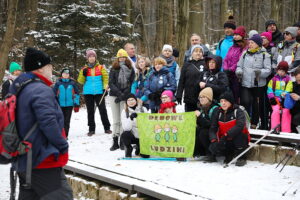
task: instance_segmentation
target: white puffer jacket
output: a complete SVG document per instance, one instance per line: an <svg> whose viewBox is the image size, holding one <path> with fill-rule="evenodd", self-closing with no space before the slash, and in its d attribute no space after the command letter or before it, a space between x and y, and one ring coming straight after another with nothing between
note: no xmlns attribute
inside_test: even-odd
<svg viewBox="0 0 300 200"><path fill-rule="evenodd" d="M136 119L135 117L132 121L130 118L130 115L133 113L142 113L147 112L147 109L144 107L143 107L139 106L141 107L136 107L134 111L132 108L128 108L128 113L127 115L125 108L122 112L121 115L121 119L123 131L132 131L132 134L137 138L139 138L137 127L137 124Z"/></svg>

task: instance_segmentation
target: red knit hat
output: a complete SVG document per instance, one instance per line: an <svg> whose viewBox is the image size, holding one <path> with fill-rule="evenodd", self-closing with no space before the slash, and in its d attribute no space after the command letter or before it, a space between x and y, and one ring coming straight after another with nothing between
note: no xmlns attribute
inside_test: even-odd
<svg viewBox="0 0 300 200"><path fill-rule="evenodd" d="M234 34L237 34L244 38L246 34L246 31L244 26L241 26L237 27L237 28L234 32Z"/></svg>
<svg viewBox="0 0 300 200"><path fill-rule="evenodd" d="M278 64L277 69L278 70L282 70L286 72L287 74L289 67L289 66L287 62L286 61L282 61Z"/></svg>
<svg viewBox="0 0 300 200"><path fill-rule="evenodd" d="M263 36L267 38L267 39L271 44L272 40L272 32L264 32L260 34L261 38Z"/></svg>

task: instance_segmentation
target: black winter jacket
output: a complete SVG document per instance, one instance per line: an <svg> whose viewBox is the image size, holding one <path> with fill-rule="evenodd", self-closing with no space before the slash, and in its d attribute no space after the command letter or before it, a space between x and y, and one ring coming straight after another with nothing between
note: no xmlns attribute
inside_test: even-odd
<svg viewBox="0 0 300 200"><path fill-rule="evenodd" d="M199 92L200 92L199 81L199 79L203 74L206 71L205 62L204 60L194 61L196 60L190 60L192 61L187 61L182 68L180 77L177 91L176 98L182 98L183 90L184 92L184 102L188 104L197 104Z"/></svg>
<svg viewBox="0 0 300 200"><path fill-rule="evenodd" d="M219 127L218 121L219 122L228 122L234 120L236 120L236 125L233 127L228 131L227 132L229 138L233 138L239 134L243 134L242 132L245 126L246 120L244 112L236 105L233 105L233 107L229 108L226 113L221 107L217 110L217 111L213 113L211 125L209 132L210 141L211 141L218 138L217 135ZM236 116L235 118L234 110L237 109Z"/></svg>
<svg viewBox="0 0 300 200"><path fill-rule="evenodd" d="M219 106L217 103L213 102L207 109L203 107L201 107L197 110L199 110L201 114L197 118L197 127L201 129L209 129L211 125L211 119L214 114L214 112L218 112Z"/></svg>
<svg viewBox="0 0 300 200"><path fill-rule="evenodd" d="M110 90L109 95L111 96L115 96L121 98L121 100L125 100L127 93L128 95L131 91L131 86L134 81L135 77L135 72L133 68L132 69L129 81L130 85L128 88L122 89L121 88L118 82L118 80L120 69L114 69L112 68L109 74L109 86Z"/></svg>
<svg viewBox="0 0 300 200"><path fill-rule="evenodd" d="M297 101L296 102L294 106L291 110L291 114L294 115L298 114L299 112L300 114L300 102L299 100ZM298 84L295 82L293 82L293 89L292 93L296 93L296 94L300 95L300 84Z"/></svg>

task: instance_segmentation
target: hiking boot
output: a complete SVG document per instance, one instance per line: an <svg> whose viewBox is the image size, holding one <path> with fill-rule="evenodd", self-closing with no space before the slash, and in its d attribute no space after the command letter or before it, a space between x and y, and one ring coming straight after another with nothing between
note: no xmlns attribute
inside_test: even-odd
<svg viewBox="0 0 300 200"><path fill-rule="evenodd" d="M133 149L131 145L127 145L129 146L125 146L125 157L132 157L132 153Z"/></svg>
<svg viewBox="0 0 300 200"><path fill-rule="evenodd" d="M90 131L86 134L89 136L91 136L95 134L95 131Z"/></svg>
<svg viewBox="0 0 300 200"><path fill-rule="evenodd" d="M226 164L230 163L233 158L233 155L226 155L224 160L224 164Z"/></svg>
<svg viewBox="0 0 300 200"><path fill-rule="evenodd" d="M111 134L113 132L110 130L105 130L106 135L107 134Z"/></svg>
<svg viewBox="0 0 300 200"><path fill-rule="evenodd" d="M110 149L110 151L114 151L118 149L119 149L118 140L118 136L114 136L116 137L113 137L113 144Z"/></svg>
<svg viewBox="0 0 300 200"><path fill-rule="evenodd" d="M235 164L237 166L242 166L246 165L247 162L246 159L242 158L241 158L237 159L237 160Z"/></svg>
<svg viewBox="0 0 300 200"><path fill-rule="evenodd" d="M140 153L140 148L139 144L137 145L136 146L135 154L137 157Z"/></svg>
<svg viewBox="0 0 300 200"><path fill-rule="evenodd" d="M120 142L119 146L121 150L124 150L125 148L123 141L120 136Z"/></svg>

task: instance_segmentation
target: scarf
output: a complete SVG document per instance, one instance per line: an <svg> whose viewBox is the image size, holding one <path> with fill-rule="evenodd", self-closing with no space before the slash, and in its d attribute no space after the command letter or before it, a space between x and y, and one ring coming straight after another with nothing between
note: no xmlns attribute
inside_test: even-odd
<svg viewBox="0 0 300 200"><path fill-rule="evenodd" d="M167 67L171 67L173 64L175 60L175 57L173 56L168 57L168 58L163 55L159 56L162 57L163 58L163 60L164 58L167 63L166 67L167 65Z"/></svg>
<svg viewBox="0 0 300 200"><path fill-rule="evenodd" d="M259 51L260 50L262 49L259 47L255 49L248 49L248 53L253 54Z"/></svg>
<svg viewBox="0 0 300 200"><path fill-rule="evenodd" d="M121 89L124 89L130 86L128 81L131 75L132 71L132 69L128 68L125 64L125 62L121 62L119 63L120 65L120 69L118 78L118 82L120 85Z"/></svg>

